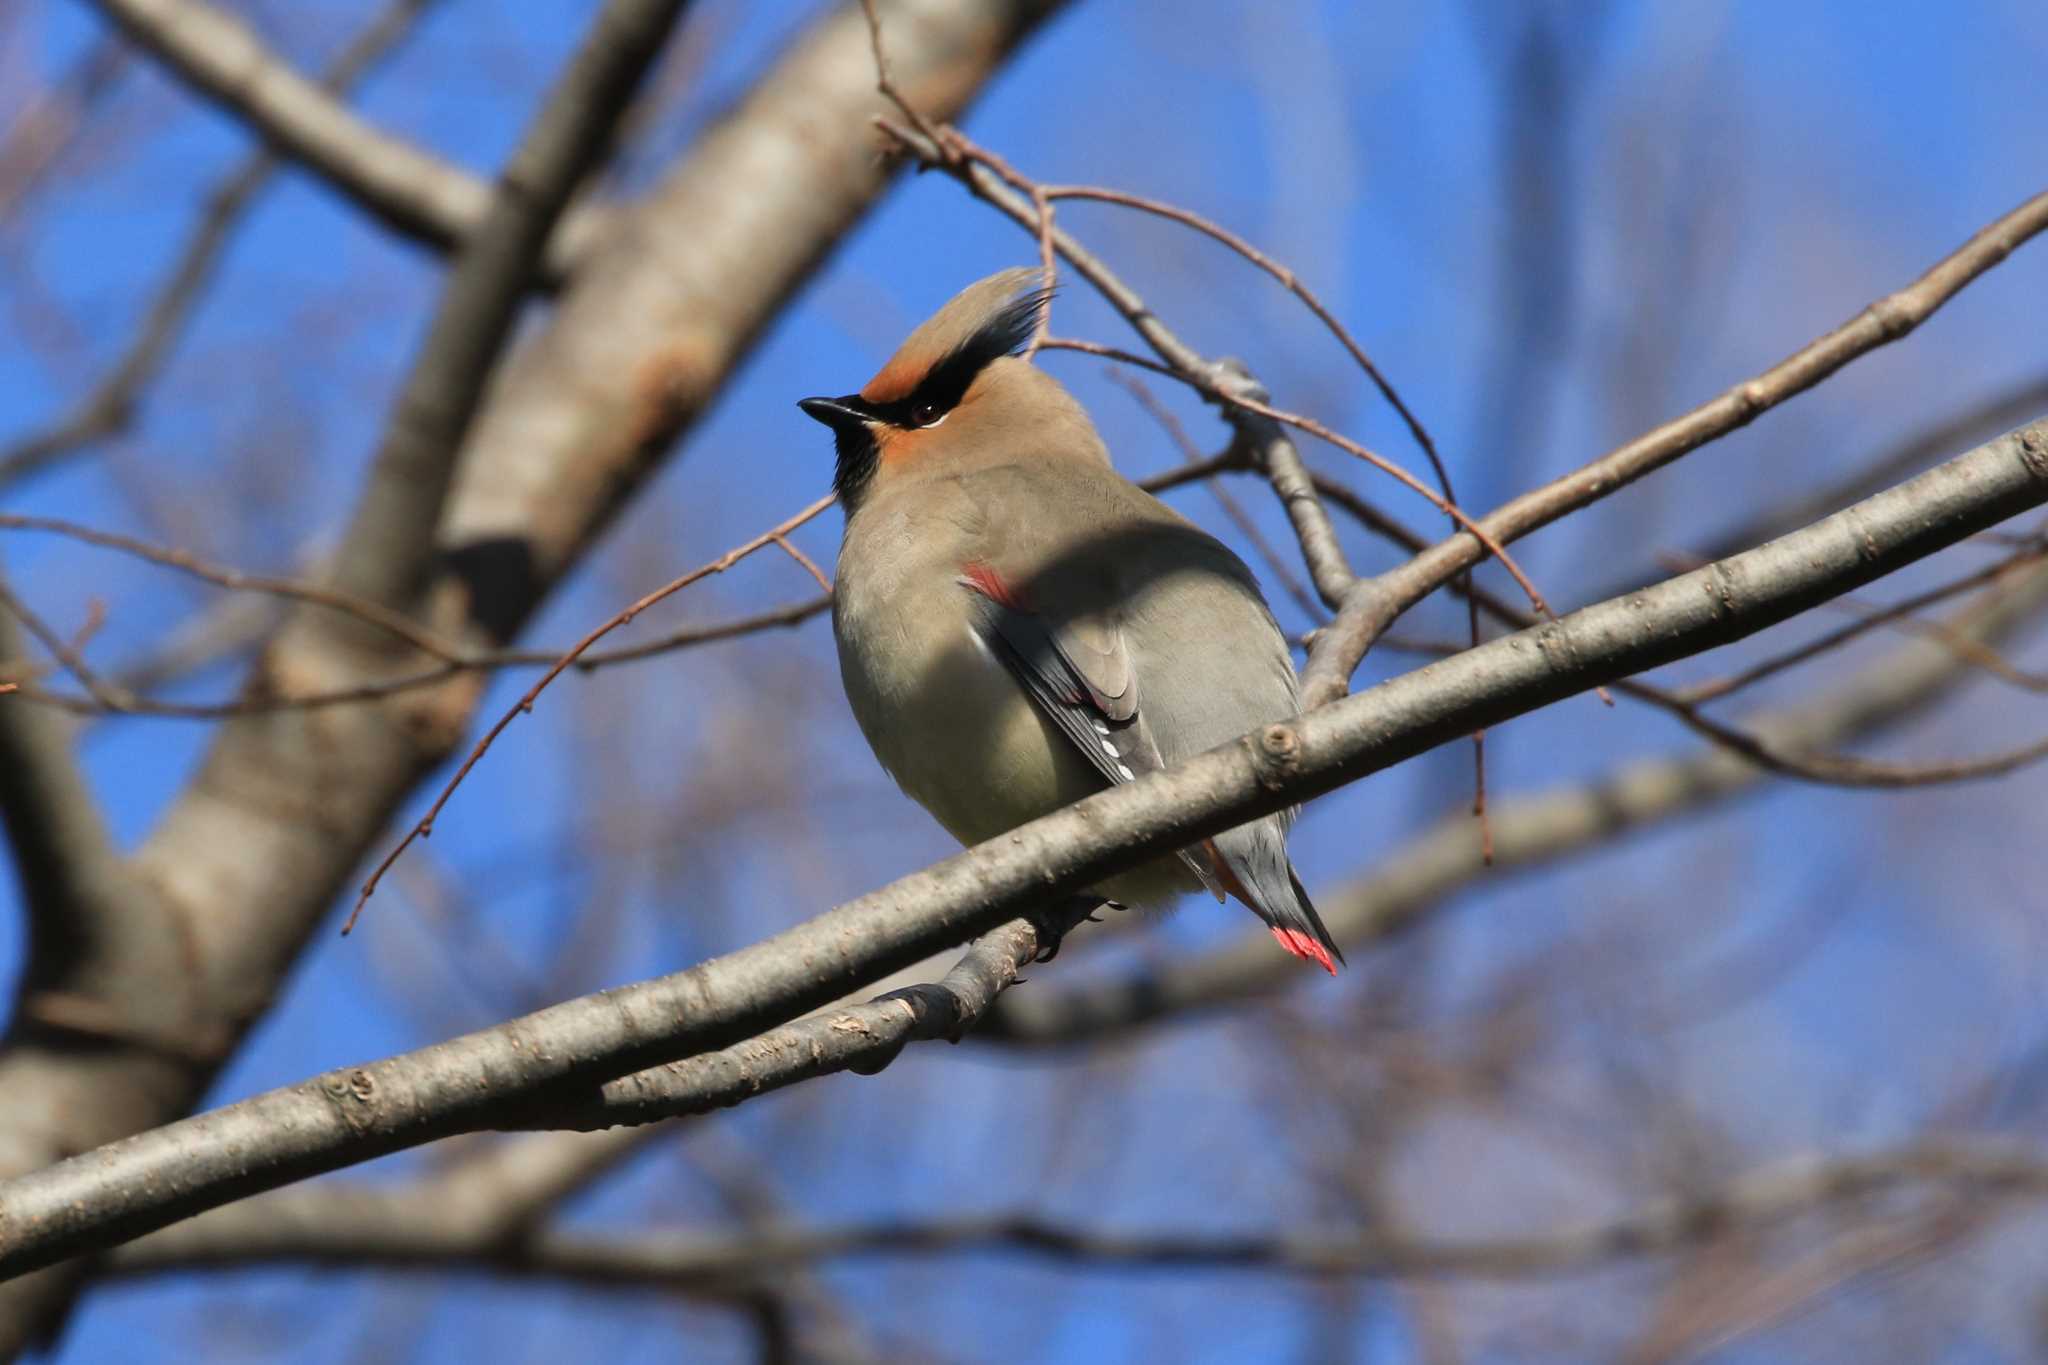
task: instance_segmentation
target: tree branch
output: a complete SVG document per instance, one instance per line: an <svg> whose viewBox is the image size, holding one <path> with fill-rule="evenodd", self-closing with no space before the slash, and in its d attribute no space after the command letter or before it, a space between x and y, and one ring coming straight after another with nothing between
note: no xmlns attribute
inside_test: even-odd
<svg viewBox="0 0 2048 1365"><path fill-rule="evenodd" d="M607 0L507 164L486 213L457 256L430 329L399 394L357 508L336 555L336 581L344 590L387 606L407 605L435 557L435 539L459 450L551 233L573 194L608 148L613 131L689 0Z"/></svg>
<svg viewBox="0 0 2048 1365"><path fill-rule="evenodd" d="M28 963L70 963L111 937L116 926L109 922L125 902L113 890L120 880L121 862L97 803L71 751L70 728L56 713L13 699L0 706L0 815L27 912L30 941ZM0 604L0 664L17 664L27 659L16 617Z"/></svg>
<svg viewBox="0 0 2048 1365"><path fill-rule="evenodd" d="M813 23L622 219L529 341L511 357L469 433L439 540L448 570L428 597L426 626L472 650L505 644L716 392L814 267L889 185L867 119L880 108L860 14L842 7ZM460 678L371 705L237 715L222 726L197 771L131 861L150 902L133 923L177 925L183 952L129 983L72 983L111 1015L177 1001L183 1047L54 1048L12 1029L0 1057L0 1172L26 1171L186 1113L235 1042L270 1006L308 937L407 793L458 741L479 688ZM889 10L910 17L895 48L899 78L933 109L959 110L1057 0L901 0ZM250 695L326 692L383 680L391 663L329 632L292 628L270 642L252 673ZM0 1287L0 1356L17 1350L58 1312L76 1275L69 1270Z"/></svg>
<svg viewBox="0 0 2048 1365"><path fill-rule="evenodd" d="M1761 374L1562 477L1511 500L1482 519L1478 526L1498 542L1509 543L1597 500L1720 437L1747 425L1766 411L1810 389L1862 355L1904 337L1971 282L2003 261L2014 249L2048 227L2048 193L2044 191L1993 222L1909 286L1872 303L1845 324L1811 342ZM1343 691L1373 640L1403 611L1484 557L1485 548L1476 536L1460 532L1396 568L1364 582L1322 637L1322 647L1304 679L1304 694L1314 698Z"/></svg>
<svg viewBox="0 0 2048 1365"><path fill-rule="evenodd" d="M1442 1275L1514 1281L1574 1273L1620 1261L1665 1255L1915 1185L1936 1185L1955 1196L2033 1200L2048 1196L2048 1163L2029 1149L1944 1143L1860 1156L1807 1157L1746 1174L1703 1196L1661 1197L1623 1216L1519 1235L1443 1240L1377 1232L1285 1234L1119 1233L1059 1223L1029 1214L895 1220L811 1228L773 1228L737 1235L540 1231L519 1240L486 1240L422 1217L377 1191L350 1191L330 1218L227 1218L227 1209L148 1236L115 1252L106 1263L109 1273L122 1276L259 1267L300 1260L327 1267L466 1269L604 1285L675 1289L727 1289L815 1262L867 1256L924 1258L994 1248L1076 1266L1247 1271L1285 1275L1395 1277Z"/></svg>
<svg viewBox="0 0 2048 1365"><path fill-rule="evenodd" d="M259 1190L559 1103L574 1109L607 1081L673 1059L733 1045L881 975L1201 837L1338 787L1453 739L1601 683L1751 634L2048 500L2048 419L2043 419L1797 533L1663 584L1475 648L1046 816L753 946L674 975L582 998L397 1058L336 1072L145 1133L0 1185L0 1274L12 1275L108 1245Z"/></svg>
<svg viewBox="0 0 2048 1365"><path fill-rule="evenodd" d="M704 1113L809 1079L846 1070L869 1076L886 1068L909 1042L941 1039L956 1042L980 1023L1001 993L1019 980L1018 972L1041 955L1041 949L1092 916L1096 902L1079 896L1039 918L1017 918L983 935L939 982L902 987L863 1004L843 1005L768 1031L733 1046L620 1077L600 1085L589 1100L543 1103L528 1115L508 1120L505 1127L527 1122L546 1128L602 1128Z"/></svg>
<svg viewBox="0 0 2048 1365"><path fill-rule="evenodd" d="M1317 897L1328 925L1346 947L1382 941L1403 933L1459 892L1488 877L1551 863L1756 789L1770 771L1721 744L1690 752L1628 763L1600 780L1497 802L1490 811L1495 839L1490 862L1464 813L1446 815L1378 860L1371 874ZM1301 977L1273 959L1269 939L1247 935L1210 951L1176 956L1125 977L1005 996L975 1039L1057 1047L1263 997L1300 984ZM1949 694L1972 674L1972 662L1945 644L1921 640L1887 653L1811 700L1744 719L1744 730L1788 754L1825 751L1898 725ZM1968 641L1995 641L2038 617L2048 602L2048 569L2036 569L1958 619L1955 629Z"/></svg>
<svg viewBox="0 0 2048 1365"><path fill-rule="evenodd" d="M250 156L207 195L202 215L174 265L150 301L128 347L103 377L54 424L0 446L0 490L127 428L142 393L160 371L216 269L237 224L281 164L268 150ZM422 12L439 0L394 0L353 39L322 78L320 87L338 94L347 90L409 33Z"/></svg>
<svg viewBox="0 0 2048 1365"><path fill-rule="evenodd" d="M374 128L275 54L242 21L199 0L90 0L106 19L278 153L298 163L390 228L444 250L457 246L483 224L494 203L491 185L399 138ZM547 273L565 278L601 237L605 226L593 209L568 215L547 250Z"/></svg>

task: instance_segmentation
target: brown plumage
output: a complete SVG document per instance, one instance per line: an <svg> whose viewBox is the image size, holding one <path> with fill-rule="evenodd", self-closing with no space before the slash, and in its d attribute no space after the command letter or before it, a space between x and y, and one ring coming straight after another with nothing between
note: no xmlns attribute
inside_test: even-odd
<svg viewBox="0 0 2048 1365"><path fill-rule="evenodd" d="M1035 271L1013 270L973 284L917 329L859 393L800 405L836 432L838 488L847 513L833 620L850 706L877 757L900 785L964 843L980 842L1116 782L1131 780L1297 712L1298 692L1286 645L1247 568L1229 549L1117 474L1087 414L1057 382L1018 356L1046 299ZM1097 892L1122 903L1159 904L1201 886L1236 897L1259 915L1287 950L1333 970L1342 957L1300 885L1284 850L1292 811L1251 822L1105 883Z"/></svg>

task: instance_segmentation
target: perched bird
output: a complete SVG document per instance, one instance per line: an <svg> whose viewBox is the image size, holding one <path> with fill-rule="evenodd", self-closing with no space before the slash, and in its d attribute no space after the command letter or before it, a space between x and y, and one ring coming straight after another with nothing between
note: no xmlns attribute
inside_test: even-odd
<svg viewBox="0 0 2048 1365"><path fill-rule="evenodd" d="M802 399L800 409L835 432L837 490L847 517L838 564L834 625L845 690L860 727L884 769L956 838L971 846L1118 782L1129 781L1299 712L1298 687L1285 640L1245 564L1224 545L1118 474L1086 412L1058 382L1019 356L1049 296L1033 269L1004 271L967 288L921 325L858 394ZM1311 904L1286 852L1291 811L1257 819L1091 889L1120 904L1157 905L1198 887L1233 896L1262 918L1285 950L1334 972L1343 956Z"/></svg>

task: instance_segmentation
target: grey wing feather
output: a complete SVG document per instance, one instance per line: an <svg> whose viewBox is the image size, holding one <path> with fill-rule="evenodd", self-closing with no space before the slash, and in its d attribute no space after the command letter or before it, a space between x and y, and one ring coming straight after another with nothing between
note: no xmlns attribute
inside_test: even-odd
<svg viewBox="0 0 2048 1365"><path fill-rule="evenodd" d="M1038 707L1086 759L1114 785L1166 766L1139 708L1136 680L1120 634L1112 624L1091 619L1056 628L1037 613L1018 610L974 591L976 629ZM1177 854L1205 888L1222 901L1224 892L1211 873L1188 851Z"/></svg>

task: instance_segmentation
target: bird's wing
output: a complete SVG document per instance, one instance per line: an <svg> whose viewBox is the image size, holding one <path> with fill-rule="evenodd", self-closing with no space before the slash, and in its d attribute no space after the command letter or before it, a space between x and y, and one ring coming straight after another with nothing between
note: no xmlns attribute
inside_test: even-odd
<svg viewBox="0 0 2048 1365"><path fill-rule="evenodd" d="M1139 706L1137 679L1119 627L1112 617L1083 613L1056 621L1032 608L1009 580L990 566L978 562L967 565L958 581L972 593L974 630L995 657L1007 667L1031 699L1069 741L1111 784L1126 782L1166 766ZM1177 855L1220 903L1225 892L1209 866L1187 849Z"/></svg>

